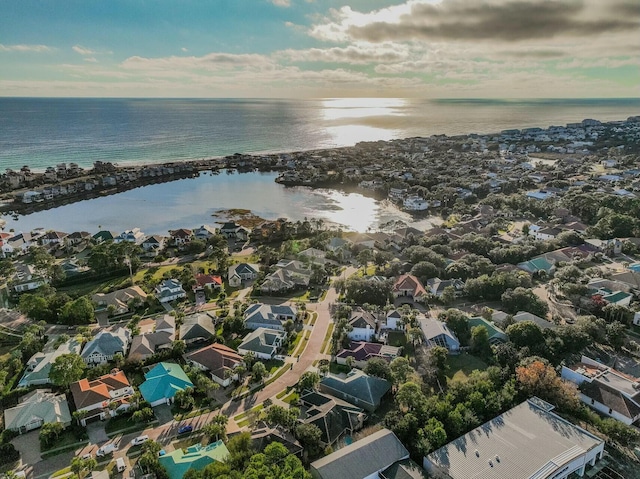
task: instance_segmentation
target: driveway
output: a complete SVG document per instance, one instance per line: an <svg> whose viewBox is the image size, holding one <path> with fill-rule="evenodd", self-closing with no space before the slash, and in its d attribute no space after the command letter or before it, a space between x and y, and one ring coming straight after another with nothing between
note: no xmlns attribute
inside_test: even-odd
<svg viewBox="0 0 640 479"><path fill-rule="evenodd" d="M25 465L33 465L41 460L39 440L39 430L34 430L16 437L11 441L15 447L21 454L22 463Z"/></svg>
<svg viewBox="0 0 640 479"><path fill-rule="evenodd" d="M169 405L163 404L153 407L154 413L160 424L160 425L164 425L174 420L173 415L171 411L171 406Z"/></svg>
<svg viewBox="0 0 640 479"><path fill-rule="evenodd" d="M94 421L96 422L89 423L86 428L90 443L95 444L100 444L105 442L109 439L105 430L105 423L102 421Z"/></svg>

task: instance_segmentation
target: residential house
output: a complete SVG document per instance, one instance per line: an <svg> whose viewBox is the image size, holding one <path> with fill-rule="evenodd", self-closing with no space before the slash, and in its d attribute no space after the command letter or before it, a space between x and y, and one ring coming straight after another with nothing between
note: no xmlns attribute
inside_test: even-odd
<svg viewBox="0 0 640 479"><path fill-rule="evenodd" d="M139 228L135 228L122 232L121 234L113 238L114 243L126 242L130 242L138 245L142 244L146 236Z"/></svg>
<svg viewBox="0 0 640 479"><path fill-rule="evenodd" d="M432 278L427 281L426 287L432 295L437 297L441 297L447 287L454 287L454 296L461 296L463 293L465 283L459 279L442 280L436 277L437 278Z"/></svg>
<svg viewBox="0 0 640 479"><path fill-rule="evenodd" d="M600 252L606 255L610 256L619 255L622 251L623 245L623 241L617 238L611 239L602 240L593 238L595 239L586 239L585 242L590 245L596 248Z"/></svg>
<svg viewBox="0 0 640 479"><path fill-rule="evenodd" d="M429 477L421 466L410 459L405 459L396 462L384 470L378 473L380 479L429 479Z"/></svg>
<svg viewBox="0 0 640 479"><path fill-rule="evenodd" d="M164 349L171 349L175 338L175 318L170 315L165 315L155 321L155 330L149 333L136 335L132 339L128 359L141 361L148 358L157 352Z"/></svg>
<svg viewBox="0 0 640 479"><path fill-rule="evenodd" d="M33 244L37 242L38 235L33 233L27 233L19 232L5 240L5 244L7 244L12 250L12 252L22 254L26 253Z"/></svg>
<svg viewBox="0 0 640 479"><path fill-rule="evenodd" d="M332 237L329 241L326 246L326 250L332 253L341 260L348 260L352 256L351 251L351 246L352 244L350 240L337 237Z"/></svg>
<svg viewBox="0 0 640 479"><path fill-rule="evenodd" d="M208 371L214 381L224 387L228 387L232 380L237 379L237 374L234 373L234 369L242 363L243 359L236 351L222 344L215 343L184 355L185 360L193 366L204 371Z"/></svg>
<svg viewBox="0 0 640 479"><path fill-rule="evenodd" d="M180 247L185 245L189 243L194 238L194 234L192 230L188 229L180 228L181 229L173 230L169 231L171 238L172 243L176 246Z"/></svg>
<svg viewBox="0 0 640 479"><path fill-rule="evenodd" d="M512 317L514 322L530 321L534 323L542 329L555 328L558 326L554 323L545 319L528 312L521 311Z"/></svg>
<svg viewBox="0 0 640 479"><path fill-rule="evenodd" d="M68 233L56 231L49 231L42 235L39 240L43 246L55 246L62 245L65 239L68 235Z"/></svg>
<svg viewBox="0 0 640 479"><path fill-rule="evenodd" d="M215 317L207 313L197 313L185 317L179 331L179 339L184 341L188 344L199 341L207 341L216 336L216 331L214 321Z"/></svg>
<svg viewBox="0 0 640 479"><path fill-rule="evenodd" d="M375 339L378 328L378 320L376 315L370 312L360 309L353 311L349 320L349 325L353 328L347 334L348 338L354 340L371 341Z"/></svg>
<svg viewBox="0 0 640 479"><path fill-rule="evenodd" d="M128 410L130 405L127 399L134 394L133 388L130 384L124 372L115 368L110 373L97 378L91 381L85 378L70 385L70 390L74 399L74 402L78 411L84 412L84 416L81 421L82 425L86 426L87 422L97 419L102 419L115 416L118 412L122 412Z"/></svg>
<svg viewBox="0 0 640 479"><path fill-rule="evenodd" d="M380 358L389 362L399 356L402 348L387 345L380 343L376 343L361 341L351 341L348 347L342 349L336 353L335 357L338 364L346 365L349 357L353 358L357 367L364 368L368 360L375 358Z"/></svg>
<svg viewBox="0 0 640 479"><path fill-rule="evenodd" d="M50 370L56 358L64 354L71 354L69 353L79 354L82 346L75 338L72 338L59 346L55 351L46 353L42 352L35 353L27 362L25 371L18 384L18 387L28 387L34 385L43 385L52 383L49 377Z"/></svg>
<svg viewBox="0 0 640 479"><path fill-rule="evenodd" d="M259 424L257 428L251 431L251 438L252 448L257 451L263 451L269 445L274 442L277 442L283 445L289 450L290 454L296 455L302 458L304 451L303 447L301 444L292 433L280 426L273 426L263 422Z"/></svg>
<svg viewBox="0 0 640 479"><path fill-rule="evenodd" d="M173 301L181 298L185 298L187 294L183 288L181 282L176 279L167 279L160 283L155 289L156 298L162 303L167 302Z"/></svg>
<svg viewBox="0 0 640 479"><path fill-rule="evenodd" d="M313 479L378 479L380 472L385 470L395 463L409 458L409 452L399 440L392 431L384 428L360 440L355 442L312 463L310 468Z"/></svg>
<svg viewBox="0 0 640 479"><path fill-rule="evenodd" d="M388 312L386 316L386 321L382 328L392 330L404 330L405 326L402 314L400 311L394 309Z"/></svg>
<svg viewBox="0 0 640 479"><path fill-rule="evenodd" d="M500 329L493 323L481 317L474 317L468 319L468 323L470 328L480 326L484 326L487 330L488 334L488 338L491 345L497 345L508 342L508 337L505 332Z"/></svg>
<svg viewBox="0 0 640 479"><path fill-rule="evenodd" d="M195 387L184 371L178 364L167 362L161 362L156 364L153 368L145 373L145 380L139 387L140 392L145 400L153 407L162 404L171 404L177 391L181 391Z"/></svg>
<svg viewBox="0 0 640 479"><path fill-rule="evenodd" d="M211 275L199 273L195 275L196 284L194 286L194 290L200 288L206 288L210 290L218 289L222 289L223 282L222 277L218 275Z"/></svg>
<svg viewBox="0 0 640 479"><path fill-rule="evenodd" d="M304 424L312 424L319 428L322 434L321 443L323 447L333 446L346 436L350 436L362 429L367 416L363 409L347 402L316 391L304 391L301 395L299 400L302 415L300 422Z"/></svg>
<svg viewBox="0 0 640 479"><path fill-rule="evenodd" d="M410 274L402 274L395 282L392 289L393 294L395 298L399 298L399 297L411 299L414 301L420 301L426 296L427 292L418 278Z"/></svg>
<svg viewBox="0 0 640 479"><path fill-rule="evenodd" d="M190 446L185 449L179 448L158 457L159 464L167 471L168 479L182 479L187 472L191 469L199 471L203 470L206 466L214 462L224 462L230 454L222 440L204 446L197 444Z"/></svg>
<svg viewBox="0 0 640 479"><path fill-rule="evenodd" d="M130 305L137 303L141 304L146 301L147 295L139 286L132 286L126 288L114 291L110 293L100 293L94 294L91 298L93 303L96 304L96 312L98 313L112 309L114 315L119 315L128 313L130 309Z"/></svg>
<svg viewBox="0 0 640 479"><path fill-rule="evenodd" d="M326 259L326 255L325 251L320 250L316 248L307 248L299 253L298 257L301 261L322 266L328 263L329 260Z"/></svg>
<svg viewBox="0 0 640 479"><path fill-rule="evenodd" d="M522 262L517 264L517 267L528 273L533 274L539 274L543 273L547 275L552 275L555 271L556 268L555 265L543 256L540 256L524 262Z"/></svg>
<svg viewBox="0 0 640 479"><path fill-rule="evenodd" d="M40 427L46 423L61 423L66 429L71 423L71 416L65 394L56 394L44 389L36 389L20 399L18 405L4 410L4 428L22 434Z"/></svg>
<svg viewBox="0 0 640 479"><path fill-rule="evenodd" d="M20 262L14 263L16 272L10 282L12 288L16 293L20 293L34 290L48 283L48 279L37 272L35 268L31 265Z"/></svg>
<svg viewBox="0 0 640 479"><path fill-rule="evenodd" d="M194 230L193 231L194 237L200 240L205 240L205 241L216 234L216 229L208 225L202 225Z"/></svg>
<svg viewBox="0 0 640 479"><path fill-rule="evenodd" d="M165 243L165 237L158 235L150 235L152 236L147 236L144 240L141 245L142 249L148 254L150 254L154 256L158 254L164 247Z"/></svg>
<svg viewBox="0 0 640 479"><path fill-rule="evenodd" d="M280 330L284 331L284 323L290 320L295 321L297 317L297 310L294 306L278 305L270 305L261 303L257 303L249 306L244 314L244 322L245 328L254 330L260 328L264 328Z"/></svg>
<svg viewBox="0 0 640 479"><path fill-rule="evenodd" d="M239 287L246 281L256 280L259 270L259 266L254 264L238 263L238 264L230 266L228 272L228 282L231 287Z"/></svg>
<svg viewBox="0 0 640 479"><path fill-rule="evenodd" d="M450 354L459 352L460 346L460 342L456 336L448 327L445 322L424 316L419 317L420 326L427 345L431 347L436 346L440 346L446 348Z"/></svg>
<svg viewBox="0 0 640 479"><path fill-rule="evenodd" d="M583 476L587 465L593 466L597 460L603 457L605 441L553 413L554 406L537 398L533 397L424 457L423 466L430 476L454 479L465 479L472 477L487 479L518 478L541 478L566 479L570 477Z"/></svg>
<svg viewBox="0 0 640 479"><path fill-rule="evenodd" d="M86 344L81 353L83 360L90 366L104 364L112 360L116 354L120 354L125 358L131 341L131 334L129 330L123 327L119 327L110 332L105 330L100 331L93 339Z"/></svg>
<svg viewBox="0 0 640 479"><path fill-rule="evenodd" d="M580 363L569 366L563 366L561 374L562 378L570 381L579 386L579 397L581 401L602 414L611 417L628 425L635 423L640 419L640 379L620 372L586 356L582 356Z"/></svg>
<svg viewBox="0 0 640 479"><path fill-rule="evenodd" d="M120 235L118 233L114 231L102 230L92 236L93 240L97 243L101 243L105 241L112 241L117 237Z"/></svg>
<svg viewBox="0 0 640 479"><path fill-rule="evenodd" d="M337 397L366 410L372 412L379 407L382 397L391 389L391 383L383 379L371 376L359 370L354 369L346 375L346 377L330 374L321 379L319 386L321 392Z"/></svg>
<svg viewBox="0 0 640 479"><path fill-rule="evenodd" d="M271 359L275 357L286 338L286 333L283 331L264 328L259 328L247 335L238 347L238 353L243 356L251 352L256 358L263 359Z"/></svg>
<svg viewBox="0 0 640 479"><path fill-rule="evenodd" d="M76 246L85 242L88 242L92 237L90 233L85 231L78 232L74 232L70 234L64 238L64 243L69 246Z"/></svg>
<svg viewBox="0 0 640 479"><path fill-rule="evenodd" d="M250 231L234 222L226 222L219 230L220 234L222 234L225 238L230 239L244 240L248 239Z"/></svg>
<svg viewBox="0 0 640 479"><path fill-rule="evenodd" d="M311 268L302 262L295 260L283 260L276 264L276 271L266 277L261 286L261 292L266 293L283 292L308 287L312 273Z"/></svg>

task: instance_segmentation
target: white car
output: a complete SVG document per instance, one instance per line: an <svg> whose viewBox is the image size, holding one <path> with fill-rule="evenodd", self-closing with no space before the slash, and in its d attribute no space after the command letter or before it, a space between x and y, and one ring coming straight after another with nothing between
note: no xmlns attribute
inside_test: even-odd
<svg viewBox="0 0 640 479"><path fill-rule="evenodd" d="M141 435L131 440L131 445L134 446L140 445L144 443L145 441L149 440L149 436L147 435Z"/></svg>

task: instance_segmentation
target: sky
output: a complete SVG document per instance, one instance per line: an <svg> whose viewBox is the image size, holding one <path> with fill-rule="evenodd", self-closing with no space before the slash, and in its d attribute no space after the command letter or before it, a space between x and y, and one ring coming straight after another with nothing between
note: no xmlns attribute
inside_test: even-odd
<svg viewBox="0 0 640 479"><path fill-rule="evenodd" d="M0 96L95 97L242 97L265 98L376 97L457 98L623 98L640 96L640 0L153 0L1 0L0 5Z"/></svg>

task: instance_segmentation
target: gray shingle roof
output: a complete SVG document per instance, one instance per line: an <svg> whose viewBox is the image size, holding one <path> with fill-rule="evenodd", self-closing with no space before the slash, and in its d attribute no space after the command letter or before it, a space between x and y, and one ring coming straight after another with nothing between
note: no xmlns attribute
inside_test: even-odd
<svg viewBox="0 0 640 479"><path fill-rule="evenodd" d="M320 389L324 392L328 392L352 403L368 410L375 409L380 403L381 398L388 392L391 387L391 383L383 379L367 375L363 372L358 370L353 370L344 378L336 375L330 374L323 378L320 383Z"/></svg>
<svg viewBox="0 0 640 479"><path fill-rule="evenodd" d="M383 429L371 435L312 463L310 468L321 479L363 479L390 466L397 461L408 458L409 453L396 436L389 429Z"/></svg>

